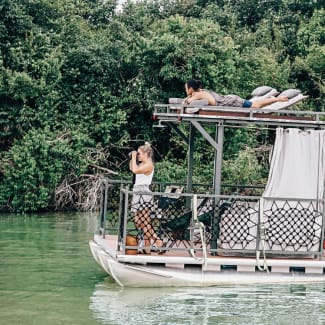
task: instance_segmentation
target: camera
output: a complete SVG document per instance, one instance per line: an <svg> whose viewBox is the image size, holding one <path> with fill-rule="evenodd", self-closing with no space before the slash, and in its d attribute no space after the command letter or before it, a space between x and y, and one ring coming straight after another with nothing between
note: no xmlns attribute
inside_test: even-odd
<svg viewBox="0 0 325 325"><path fill-rule="evenodd" d="M132 158L132 152L134 151L132 151L128 153L128 158L130 162ZM137 152L136 157L136 163L139 164L139 160L138 159L139 154Z"/></svg>

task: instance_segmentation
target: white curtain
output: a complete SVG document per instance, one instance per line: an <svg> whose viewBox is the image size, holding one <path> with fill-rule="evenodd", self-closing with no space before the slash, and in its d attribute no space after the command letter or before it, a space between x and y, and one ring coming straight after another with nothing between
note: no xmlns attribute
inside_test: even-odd
<svg viewBox="0 0 325 325"><path fill-rule="evenodd" d="M270 169L268 182L263 197L297 198L316 199L323 199L325 169L325 130L316 130L302 131L298 129L291 128L289 129L277 128L276 133L276 139Z"/></svg>
<svg viewBox="0 0 325 325"><path fill-rule="evenodd" d="M323 204L316 200L322 200L324 189L325 167L325 131L314 130L302 131L298 129L286 129L278 128L276 131L276 139L270 169L268 182L263 195L264 198L271 197L279 199L274 200L269 200L265 199L263 208L266 233L266 248L270 250L280 251L315 252L319 250L322 226L322 222ZM280 200L285 198L290 200Z"/></svg>

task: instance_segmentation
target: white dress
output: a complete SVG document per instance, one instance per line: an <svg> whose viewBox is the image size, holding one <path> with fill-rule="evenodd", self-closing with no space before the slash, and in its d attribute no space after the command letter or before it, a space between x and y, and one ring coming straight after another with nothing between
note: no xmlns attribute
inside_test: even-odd
<svg viewBox="0 0 325 325"><path fill-rule="evenodd" d="M132 212L136 212L140 210L143 210L147 208L151 208L153 204L153 195L150 195L133 193L131 204L131 210ZM151 184L153 178L154 170L154 168L151 173L149 175L141 174L136 174L135 183L133 187L133 192L148 192L152 193L149 187Z"/></svg>

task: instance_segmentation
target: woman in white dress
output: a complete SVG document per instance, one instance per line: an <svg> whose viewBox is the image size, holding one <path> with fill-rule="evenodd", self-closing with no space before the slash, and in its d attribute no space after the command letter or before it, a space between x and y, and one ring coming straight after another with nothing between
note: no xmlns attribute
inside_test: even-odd
<svg viewBox="0 0 325 325"><path fill-rule="evenodd" d="M163 243L154 230L151 223L150 212L153 205L153 197L151 194L147 195L143 194L136 194L134 193L132 199L131 210L134 214L134 220L137 228L143 230L145 249L145 254L150 254L150 246L162 247ZM149 187L152 182L154 171L153 154L153 150L150 144L146 142L145 144L139 147L137 151L131 151L130 169L135 175L135 181L132 192L151 192Z"/></svg>

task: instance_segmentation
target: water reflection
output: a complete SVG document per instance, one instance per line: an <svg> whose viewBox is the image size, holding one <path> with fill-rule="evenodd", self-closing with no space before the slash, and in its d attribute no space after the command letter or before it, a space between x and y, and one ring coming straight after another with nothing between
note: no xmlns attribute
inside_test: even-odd
<svg viewBox="0 0 325 325"><path fill-rule="evenodd" d="M289 324L308 325L325 324L325 297L323 284L294 285L277 285L231 286L203 288L121 288L113 283L106 281L97 285L90 301L90 307L95 318L103 324L196 324L206 325L211 324Z"/></svg>

